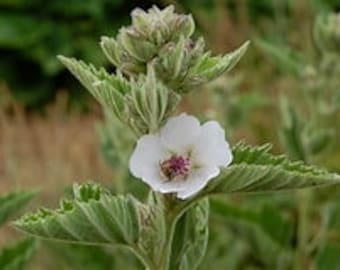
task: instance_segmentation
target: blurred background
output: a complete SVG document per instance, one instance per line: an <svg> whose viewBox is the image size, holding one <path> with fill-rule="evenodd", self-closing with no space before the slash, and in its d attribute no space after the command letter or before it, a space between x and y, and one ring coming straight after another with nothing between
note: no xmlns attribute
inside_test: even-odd
<svg viewBox="0 0 340 270"><path fill-rule="evenodd" d="M19 189L39 189L39 193L28 207L33 209L40 205L55 207L59 198L72 183L92 179L110 185L118 174L110 142L110 127L101 123L106 120L99 106L55 57L59 54L75 57L113 71L100 49L99 42L101 35L115 36L121 26L130 24L130 11L137 6L146 9L154 5L163 7L173 3L178 13L191 13L196 21L197 35L203 35L208 47L215 54L228 53L246 40L251 40L251 47L234 70L187 97L182 104L183 109L202 118L216 118L225 126L228 138L233 143L242 140L250 144L274 143L274 153L285 153L292 159L298 159L340 173L339 111L340 105L340 18L335 15L340 9L340 0L182 0L137 1L125 0L63 0L55 1L33 0L0 0L0 195ZM228 202L233 208L234 220L224 225L229 229L220 238L230 247L223 249L220 245L215 253L206 255L223 269L292 269L284 263L274 264L283 258L278 250L270 262L261 248L269 235L277 248L292 251L302 248L298 245L299 232L298 225L301 198L284 195L237 197ZM312 244L301 264L293 269L340 269L340 207L340 189L325 190L313 196L308 195L308 203L318 206L308 213L309 224L307 242ZM124 269L113 265L103 250L90 250L102 263L83 255L88 251L77 250L80 264L69 263L77 255L61 254L60 247L51 247L51 251L41 250L31 258L27 269L84 269L84 261L88 269ZM0 227L0 248L21 236L8 225ZM263 232L258 241L248 229L240 230L245 222L253 222ZM258 203L260 210L250 213L253 202ZM263 214L255 221L243 217ZM261 224L263 219L272 220L272 226ZM222 234L211 232L212 239ZM237 250L230 251L231 242ZM62 259L55 264L55 256ZM221 255L232 252L232 257ZM279 228L275 233L269 227ZM208 263L202 269L210 268ZM268 250L271 244L265 243Z"/></svg>

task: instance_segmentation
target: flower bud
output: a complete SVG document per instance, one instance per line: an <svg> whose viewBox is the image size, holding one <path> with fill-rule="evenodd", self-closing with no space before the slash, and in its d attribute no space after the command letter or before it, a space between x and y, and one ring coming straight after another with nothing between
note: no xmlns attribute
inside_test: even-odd
<svg viewBox="0 0 340 270"><path fill-rule="evenodd" d="M132 19L132 25L121 28L116 38L103 37L101 41L101 46L108 59L123 73L136 79L140 73L146 74L148 65L153 64L157 78L161 79L166 86L175 92L180 93L187 92L195 86L208 82L233 67L244 53L248 43L231 53L223 56L211 57L209 52L205 51L205 45L202 38L195 40L191 37L195 29L194 21L191 15L181 15L174 13L174 7L170 6L162 10L154 6L146 12L140 9L136 9L131 13Z"/></svg>
<svg viewBox="0 0 340 270"><path fill-rule="evenodd" d="M132 126L134 130L141 134L156 132L160 128L163 123L176 108L180 100L180 96L170 90L158 80L157 81L153 67L149 64L147 74L139 76L137 80L131 82L131 91L126 96L127 104L129 115L130 126Z"/></svg>

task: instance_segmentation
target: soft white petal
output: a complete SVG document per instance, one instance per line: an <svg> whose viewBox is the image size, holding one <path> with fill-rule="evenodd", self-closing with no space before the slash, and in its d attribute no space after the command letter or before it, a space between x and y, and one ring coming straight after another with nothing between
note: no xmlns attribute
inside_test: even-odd
<svg viewBox="0 0 340 270"><path fill-rule="evenodd" d="M194 195L204 188L210 180L211 180L215 177L220 173L220 171L218 167L204 167L193 171L188 178L184 182L181 189L177 193L177 197L181 199L186 199Z"/></svg>
<svg viewBox="0 0 340 270"><path fill-rule="evenodd" d="M226 166L230 164L233 158L231 150L229 145L225 138L225 133L223 129L218 122L214 121L210 121L201 126L201 132L199 137L196 141L193 149L192 156L193 160L197 165L210 166Z"/></svg>
<svg viewBox="0 0 340 270"><path fill-rule="evenodd" d="M129 166L131 172L135 177L140 178L145 182L149 184L154 190L159 190L159 185L162 181L160 170L160 161L167 159L169 154L162 144L159 136L155 135L145 135L138 140L137 145L130 159Z"/></svg>
<svg viewBox="0 0 340 270"><path fill-rule="evenodd" d="M202 189L209 181L211 179L219 174L219 169L216 167L203 167L201 168L192 170L190 174L188 175L186 179L180 180L164 181L159 187L159 191L163 193L172 193L183 194L183 196L177 196L183 199L192 195ZM186 196L186 194L190 194Z"/></svg>
<svg viewBox="0 0 340 270"><path fill-rule="evenodd" d="M183 113L183 114L175 117L171 117L165 125L160 131L160 135L164 143L170 150L178 153L182 153L186 151L191 148L200 134L201 129L199 121L194 117Z"/></svg>

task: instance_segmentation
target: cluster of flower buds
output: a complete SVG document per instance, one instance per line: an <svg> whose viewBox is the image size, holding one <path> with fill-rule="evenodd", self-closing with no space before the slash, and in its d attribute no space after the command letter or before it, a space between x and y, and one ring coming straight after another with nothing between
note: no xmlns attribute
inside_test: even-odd
<svg viewBox="0 0 340 270"><path fill-rule="evenodd" d="M116 74L111 74L102 68L98 70L93 66L78 60L62 56L58 57L61 61L101 104L115 115L125 124L132 128L137 135L156 132L162 125L169 115L177 106L182 94L191 90L196 86L209 81L215 78L233 67L244 53L248 45L247 42L232 53L221 56L211 56L210 52L205 51L202 37L194 41L192 37L195 27L192 17L188 15L179 15L174 12L174 7L170 6L162 10L154 6L146 12L140 9L135 9L132 13L132 25L121 29L116 38L102 37L101 46L106 56L116 66Z"/></svg>
<svg viewBox="0 0 340 270"><path fill-rule="evenodd" d="M205 51L205 44L202 38L195 40L192 38L195 28L194 22L191 15L181 15L174 13L174 7L170 6L162 10L154 6L146 12L140 9L135 9L132 13L132 25L121 28L116 38L103 37L101 41L101 46L105 54L112 63L124 74L131 76L137 76L141 73L146 73L148 64L153 64L157 77L162 80L164 84L174 91L181 93L189 91L193 87L209 81L217 77L234 66L246 50L247 43L234 52L225 56L211 57L209 52Z"/></svg>
<svg viewBox="0 0 340 270"><path fill-rule="evenodd" d="M317 47L323 52L340 53L340 13L330 13L330 14L318 16L315 22L314 29L314 39Z"/></svg>

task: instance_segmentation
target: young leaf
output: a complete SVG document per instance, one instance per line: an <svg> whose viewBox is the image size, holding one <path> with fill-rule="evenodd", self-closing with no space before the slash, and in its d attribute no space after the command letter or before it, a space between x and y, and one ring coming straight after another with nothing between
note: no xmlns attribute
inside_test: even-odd
<svg viewBox="0 0 340 270"><path fill-rule="evenodd" d="M120 118L122 117L122 113L124 109L124 95L130 91L130 85L128 81L124 79L121 74L113 75L108 73L104 68L96 69L92 64L88 65L82 61L79 61L73 58L69 58L62 56L57 57L81 83L102 105L110 109Z"/></svg>
<svg viewBox="0 0 340 270"><path fill-rule="evenodd" d="M148 197L148 201L147 205L140 209L141 224L140 237L138 244L139 249L150 258L157 264L160 262L162 254L162 248L166 243L166 233L167 229L164 212L162 211L164 206L160 199L155 193L151 191Z"/></svg>
<svg viewBox="0 0 340 270"><path fill-rule="evenodd" d="M223 56L210 57L209 53L204 55L196 65L191 69L188 77L196 78L197 82L207 82L218 77L224 72L231 70L239 61L246 51L249 45L249 41L247 41L234 51Z"/></svg>
<svg viewBox="0 0 340 270"><path fill-rule="evenodd" d="M287 190L325 185L337 184L340 183L340 176L326 171L313 166L308 166L298 161L292 162L288 160L283 156L275 156L267 152L272 148L268 145L257 147L248 146L241 143L236 145L233 150L234 159L232 165L224 169L216 180L212 181L205 192L212 194L219 194L235 192L253 192L270 191Z"/></svg>
<svg viewBox="0 0 340 270"><path fill-rule="evenodd" d="M61 240L86 244L133 244L137 242L139 230L138 203L132 196L113 196L95 184L86 184L82 185L75 185L73 191L75 199L62 201L61 206L58 210L41 209L36 213L27 215L15 222L16 227L33 235L49 239Z"/></svg>
<svg viewBox="0 0 340 270"><path fill-rule="evenodd" d="M19 191L15 192L0 196L0 225L7 221L7 219L17 211L24 207L33 197L35 194L35 192L29 191Z"/></svg>
<svg viewBox="0 0 340 270"><path fill-rule="evenodd" d="M19 242L15 245L13 247L5 248L0 252L0 269L3 270L21 270L25 269L25 266L28 261L31 257L34 251L36 246L36 241L33 239L29 238Z"/></svg>
<svg viewBox="0 0 340 270"><path fill-rule="evenodd" d="M208 224L209 214L209 201L206 199L190 209L179 221L176 228L172 251L171 265L170 269L189 270L194 270L198 268L201 263L206 252L209 232Z"/></svg>

